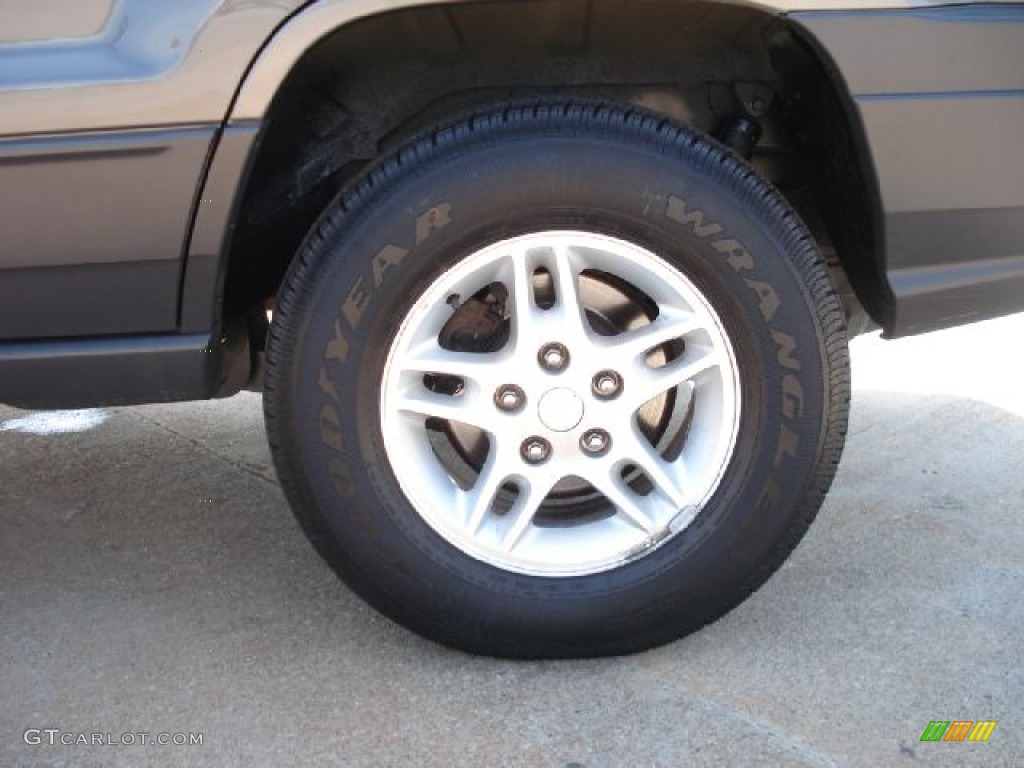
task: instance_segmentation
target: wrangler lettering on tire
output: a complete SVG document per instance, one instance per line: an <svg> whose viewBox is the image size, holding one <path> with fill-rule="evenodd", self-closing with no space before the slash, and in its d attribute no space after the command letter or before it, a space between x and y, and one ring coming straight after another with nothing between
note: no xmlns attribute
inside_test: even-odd
<svg viewBox="0 0 1024 768"><path fill-rule="evenodd" d="M295 258L279 297L267 349L266 418L277 470L296 516L320 553L352 588L391 618L428 637L467 651L511 657L574 657L627 653L670 641L715 620L756 590L788 555L810 524L831 482L844 439L849 387L844 317L820 254L803 224L775 189L739 158L703 135L643 111L599 102L508 106L433 129L372 166L327 208Z"/></svg>

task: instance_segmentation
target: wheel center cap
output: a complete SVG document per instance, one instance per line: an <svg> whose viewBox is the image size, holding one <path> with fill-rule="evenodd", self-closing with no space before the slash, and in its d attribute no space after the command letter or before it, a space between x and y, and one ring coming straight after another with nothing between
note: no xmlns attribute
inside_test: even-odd
<svg viewBox="0 0 1024 768"><path fill-rule="evenodd" d="M584 404L582 400L573 390L566 388L556 388L550 390L542 396L538 404L538 415L541 421L548 429L558 432L566 432L577 426L582 420L584 413Z"/></svg>

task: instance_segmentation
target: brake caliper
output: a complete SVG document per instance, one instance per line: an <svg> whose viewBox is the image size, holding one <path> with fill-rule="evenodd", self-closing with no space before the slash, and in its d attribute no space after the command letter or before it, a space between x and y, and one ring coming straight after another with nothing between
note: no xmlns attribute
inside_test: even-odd
<svg viewBox="0 0 1024 768"><path fill-rule="evenodd" d="M505 315L508 296L508 289L501 283L495 281L460 304L458 295L453 295L448 301L456 309L441 330L439 336L439 343L442 348L454 351L477 353L486 353L500 348L507 338L508 326Z"/></svg>

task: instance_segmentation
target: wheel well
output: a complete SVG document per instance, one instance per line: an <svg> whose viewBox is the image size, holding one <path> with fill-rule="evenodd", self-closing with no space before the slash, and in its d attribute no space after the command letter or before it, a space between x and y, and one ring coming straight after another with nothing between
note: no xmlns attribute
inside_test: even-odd
<svg viewBox="0 0 1024 768"><path fill-rule="evenodd" d="M666 0L627 4L617 0L552 0L545 2L464 3L411 8L364 19L333 31L303 55L274 97L242 197L228 259L224 306L227 317L242 315L272 299L294 254L319 213L345 183L382 153L427 126L466 111L525 98L601 98L640 105L714 135L731 119L742 117L758 122L762 135L750 161L782 191L808 223L825 252L854 327L869 315L877 322L883 318L887 295L881 268L880 216L873 175L856 122L820 54L791 24L763 11L734 5Z"/></svg>

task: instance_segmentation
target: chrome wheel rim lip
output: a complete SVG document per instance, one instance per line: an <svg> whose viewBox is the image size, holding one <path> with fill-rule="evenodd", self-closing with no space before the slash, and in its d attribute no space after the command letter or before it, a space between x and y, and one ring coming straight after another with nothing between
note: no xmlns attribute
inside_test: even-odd
<svg viewBox="0 0 1024 768"><path fill-rule="evenodd" d="M731 342L717 313L701 291L688 278L649 250L620 239L587 231L543 231L500 241L470 254L436 278L405 315L385 359L380 398L381 427L387 459L403 493L424 522L461 552L500 569L526 575L554 577L578 576L606 571L649 554L688 527L718 487L735 449L741 407L739 370ZM445 351L438 342L438 333L452 312L450 296L465 297L496 281L508 287L509 340L499 351L482 354ZM659 312L653 320L611 336L598 335L585 318L582 272L611 274L653 301ZM440 461L426 428L428 418L465 423L487 435L488 450L474 482L465 488ZM685 388L688 420L678 455L667 460L638 426L636 411L660 392L673 391L677 411ZM568 477L583 479L607 501L608 513L589 521L572 519L563 524L539 523L549 490ZM684 352L660 368L651 368L644 358L650 343L682 338ZM538 269L547 270L555 289L555 306L540 308L534 300L532 277ZM464 385L457 396L439 395L424 388L423 374L455 375ZM610 400L591 391L594 375L611 368L622 376L621 390ZM551 343L564 344L570 355L566 367L551 371L538 363L538 350ZM496 407L494 394L504 385L515 385L526 394L525 406L510 412ZM584 402L581 418L561 418L549 408L539 411L538 403L575 402L565 391ZM550 456L537 463L525 462L521 447L534 436L550 443ZM601 453L581 450L581 436L593 429L606 430L612 439ZM638 467L653 488L643 495L625 479ZM518 490L510 509L502 511L492 499L512 486Z"/></svg>

